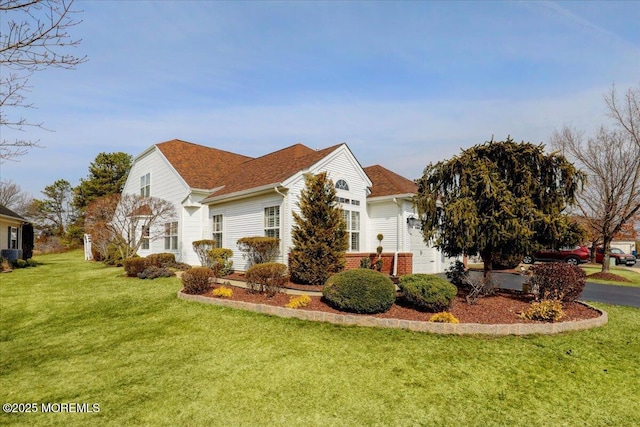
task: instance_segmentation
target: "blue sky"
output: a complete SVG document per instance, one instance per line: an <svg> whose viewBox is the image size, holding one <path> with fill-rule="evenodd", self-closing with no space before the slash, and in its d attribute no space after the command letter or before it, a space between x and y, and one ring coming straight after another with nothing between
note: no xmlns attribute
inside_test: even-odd
<svg viewBox="0 0 640 427"><path fill-rule="evenodd" d="M378 163L410 179L418 178L426 164L449 158L463 149L490 139L502 140L510 135L517 140L547 142L552 131L566 124L591 132L607 120L603 96L614 82L620 92L640 83L640 2L479 2L341 2L77 1L83 22L72 30L72 36L83 40L74 53L90 58L74 71L49 69L33 76L28 100L38 108L22 112L30 121L41 122L54 132L30 129L20 134L2 128L2 139L37 138L45 148L35 149L18 161L0 165L0 179L11 179L37 198L46 185L62 178L76 185L98 153L123 151L135 156L152 144L176 138L256 157L299 142L316 149L346 142L364 167Z"/></svg>

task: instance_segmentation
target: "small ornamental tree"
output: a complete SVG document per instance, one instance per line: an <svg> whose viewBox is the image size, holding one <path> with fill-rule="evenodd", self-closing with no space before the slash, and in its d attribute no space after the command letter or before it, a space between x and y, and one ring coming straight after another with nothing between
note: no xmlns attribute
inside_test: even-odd
<svg viewBox="0 0 640 427"><path fill-rule="evenodd" d="M298 204L301 213L293 212L294 222L292 233L293 247L290 254L289 266L291 277L294 282L315 285L323 285L330 276L342 270L345 264L345 254L348 247L348 235L346 229L346 223L341 211L336 204L336 190L331 180L327 178L327 174L324 172L317 175L307 174L305 178L306 187L302 190Z"/></svg>
<svg viewBox="0 0 640 427"><path fill-rule="evenodd" d="M584 237L584 231L564 214L565 209L575 203L584 175L560 153L545 154L543 146L524 142L518 143L509 138L499 142L490 141L470 148L449 160L427 165L423 177L417 180L418 190L414 200L422 219L422 230L426 241L431 241L448 256L471 255L480 254L484 264L485 283L491 287L490 275L495 254L499 254L502 258L525 255L543 247L559 247L578 243Z"/></svg>
<svg viewBox="0 0 640 427"><path fill-rule="evenodd" d="M243 253L243 257L247 260L247 269L251 268L253 265L271 262L275 259L279 252L280 240L274 237L252 236L254 237L245 237L238 240L237 243L239 250Z"/></svg>
<svg viewBox="0 0 640 427"><path fill-rule="evenodd" d="M198 240L192 242L192 246L194 251L197 255L202 266L211 268L213 263L212 259L209 255L210 250L214 248L216 244L216 240Z"/></svg>

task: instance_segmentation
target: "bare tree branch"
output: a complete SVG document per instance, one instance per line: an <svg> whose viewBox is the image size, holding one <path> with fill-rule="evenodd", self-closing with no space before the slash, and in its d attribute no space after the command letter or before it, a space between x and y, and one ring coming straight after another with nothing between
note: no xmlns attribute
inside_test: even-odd
<svg viewBox="0 0 640 427"><path fill-rule="evenodd" d="M553 133L550 143L575 162L587 173L587 183L583 192L578 195L578 206L594 243L603 243L605 254L603 262L603 271L608 271L609 267L608 261L610 244L616 234L620 232L627 223L640 212L640 110L638 106L640 99L640 89L629 89L626 94L624 103L619 102L614 87L605 99L616 126L612 129L601 127L594 137L584 139L584 133L567 127Z"/></svg>
<svg viewBox="0 0 640 427"><path fill-rule="evenodd" d="M67 69L72 69L87 60L86 56L80 57L63 51L79 46L81 40L72 39L68 31L83 21L74 21L73 0L0 0L0 70L12 70L8 74L0 73L0 127L6 127L23 132L25 127L35 127L44 129L42 123L30 121L23 117L9 117L6 110L25 109L33 109L33 104L27 102L25 93L30 91L29 79L34 73L51 67ZM3 139L0 143L0 162L15 159L27 153L31 147L40 147L39 142L20 139L10 142Z"/></svg>

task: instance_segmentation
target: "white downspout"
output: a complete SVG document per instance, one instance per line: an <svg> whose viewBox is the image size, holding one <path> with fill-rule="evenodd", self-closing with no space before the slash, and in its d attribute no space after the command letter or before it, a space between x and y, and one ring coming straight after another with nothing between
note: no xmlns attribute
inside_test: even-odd
<svg viewBox="0 0 640 427"><path fill-rule="evenodd" d="M398 257L400 246L400 237L402 232L399 218L402 212L399 204L396 197L394 196L393 201L399 209L399 213L396 217L397 228L396 233L396 249L394 255L394 261L393 276L397 278L397 271Z"/></svg>
<svg viewBox="0 0 640 427"><path fill-rule="evenodd" d="M285 229L286 231L285 224L286 216L285 212L282 212L281 217L282 222L281 227L283 232L283 236L280 240L280 251L282 255L282 263L288 266L288 256L286 260L286 255L284 250L285 246L284 241ZM286 206L285 207L286 202L285 199L286 195L280 192L277 185L274 189L276 193L283 197L283 211L285 210Z"/></svg>

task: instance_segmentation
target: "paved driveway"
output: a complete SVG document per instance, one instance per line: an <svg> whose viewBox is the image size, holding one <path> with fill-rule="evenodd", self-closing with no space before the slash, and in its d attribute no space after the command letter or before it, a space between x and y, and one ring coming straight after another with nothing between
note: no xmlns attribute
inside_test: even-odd
<svg viewBox="0 0 640 427"><path fill-rule="evenodd" d="M589 301L628 306L640 308L640 288L611 285L605 285L587 282L586 286L580 299L584 301ZM498 281L500 287L510 289L521 290L523 282L528 278L517 274L493 272L494 279ZM480 275L483 273L477 272L470 273Z"/></svg>

